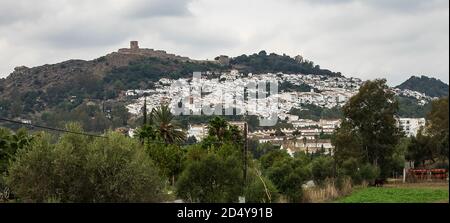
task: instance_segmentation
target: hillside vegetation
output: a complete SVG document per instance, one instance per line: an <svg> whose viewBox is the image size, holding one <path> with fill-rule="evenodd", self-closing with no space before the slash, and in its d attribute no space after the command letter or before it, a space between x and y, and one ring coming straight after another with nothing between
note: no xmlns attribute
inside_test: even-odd
<svg viewBox="0 0 450 223"><path fill-rule="evenodd" d="M419 77L415 76L412 76L412 77L403 83L396 87L402 89L407 89L420 92L432 97L441 97L448 96L449 94L449 86L443 82L437 79L424 76Z"/></svg>

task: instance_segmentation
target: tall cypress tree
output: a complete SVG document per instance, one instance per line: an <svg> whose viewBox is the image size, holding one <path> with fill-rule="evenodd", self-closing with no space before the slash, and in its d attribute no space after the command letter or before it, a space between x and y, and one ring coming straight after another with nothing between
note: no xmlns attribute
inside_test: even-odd
<svg viewBox="0 0 450 223"><path fill-rule="evenodd" d="M147 123L147 109L146 96L144 99L143 114L143 125L144 127Z"/></svg>

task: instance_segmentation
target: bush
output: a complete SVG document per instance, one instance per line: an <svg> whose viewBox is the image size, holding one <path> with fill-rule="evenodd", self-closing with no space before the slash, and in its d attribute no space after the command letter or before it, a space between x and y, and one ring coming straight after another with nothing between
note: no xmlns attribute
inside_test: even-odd
<svg viewBox="0 0 450 223"><path fill-rule="evenodd" d="M248 184L246 187L244 192L247 203L273 203L277 201L279 197L278 192L276 188L272 182L267 178L261 175L258 170L249 171L248 178Z"/></svg>
<svg viewBox="0 0 450 223"><path fill-rule="evenodd" d="M352 181L356 184L368 183L372 182L377 178L380 176L380 169L368 163L362 164L357 160L353 158L350 158L343 162L340 172L340 175L347 176L351 177Z"/></svg>
<svg viewBox="0 0 450 223"><path fill-rule="evenodd" d="M289 202L300 202L302 198L303 193L302 189L302 185L308 180L310 176L310 172L307 167L302 165L294 160L290 159L276 161L267 171L267 175L271 181L275 184L277 188L282 194L286 196Z"/></svg>
<svg viewBox="0 0 450 223"><path fill-rule="evenodd" d="M22 200L28 202L46 202L50 201L67 202L157 202L162 200L162 185L158 172L153 163L139 144L133 140L116 133L109 133L106 138L89 139L84 136L70 134L66 134L54 145L50 136L46 134L39 134L29 147L18 152L16 159L8 168L7 184L12 190L14 194ZM72 126L71 130L80 131Z"/></svg>
<svg viewBox="0 0 450 223"><path fill-rule="evenodd" d="M313 178L315 183L319 185L321 185L324 183L325 179L333 177L333 159L330 157L321 156L319 157L314 159L311 164L311 169Z"/></svg>
<svg viewBox="0 0 450 223"><path fill-rule="evenodd" d="M177 195L185 201L188 202L216 203L231 202L236 202L242 191L242 170L240 167L238 159L232 156L224 159L218 155L213 153L210 153L200 157L198 160L189 160L187 166L181 174L176 185Z"/></svg>
<svg viewBox="0 0 450 223"><path fill-rule="evenodd" d="M161 174L165 176L166 178L171 179L172 184L174 184L176 178L181 172L183 168L184 151L179 147L175 145L151 144L147 146L147 152L150 157L161 171Z"/></svg>
<svg viewBox="0 0 450 223"><path fill-rule="evenodd" d="M365 164L361 166L358 172L362 180L368 182L374 182L376 178L380 175L380 169L370 164Z"/></svg>

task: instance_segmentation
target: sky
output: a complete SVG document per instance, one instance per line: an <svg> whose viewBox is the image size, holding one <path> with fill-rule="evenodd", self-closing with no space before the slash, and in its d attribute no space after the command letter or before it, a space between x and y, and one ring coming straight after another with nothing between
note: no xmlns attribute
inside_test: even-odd
<svg viewBox="0 0 450 223"><path fill-rule="evenodd" d="M449 83L449 0L443 0L125 0L0 0L0 77L6 77L18 66L30 67L61 62L70 59L79 59L90 60L129 46L129 40L138 40L141 48L159 49L196 59L212 59L218 55L238 56L244 54L256 53L262 50L292 56L301 55L324 68L339 72L349 77L357 77L365 80L385 77L392 86L399 84L413 75L427 75Z"/></svg>

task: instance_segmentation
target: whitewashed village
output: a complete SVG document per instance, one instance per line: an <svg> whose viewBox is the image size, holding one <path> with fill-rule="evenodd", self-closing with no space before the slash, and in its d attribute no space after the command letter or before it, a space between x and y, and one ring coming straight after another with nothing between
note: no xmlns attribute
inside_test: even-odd
<svg viewBox="0 0 450 223"><path fill-rule="evenodd" d="M140 115L145 100L149 110L162 104L169 104L173 109L185 99L185 105L192 114L199 113L203 105L208 105L212 108L219 106L226 109L232 106L238 111L244 109L249 114L253 114L262 117L266 117L275 111L279 119L287 122L292 128L272 128L248 132L248 137L262 143L269 143L287 151L292 156L297 152L315 153L320 152L328 154L334 150L331 141L331 136L336 128L340 126L340 119L323 119L317 120L305 119L289 112L294 108L300 110L305 109L303 105L313 105L323 108L340 108L354 95L358 92L359 88L363 83L362 79L342 77L332 77L317 75L272 73L262 74L249 74L245 75L236 70L226 73L221 73L220 77L208 78L213 74L209 72L202 74L202 81L193 81L193 78L175 80L164 78L160 79L153 89L138 89L125 91L125 96L130 102L127 107L128 111L136 117ZM238 101L231 105L227 103L227 99L235 99L242 96L245 87L250 83L256 83L260 81L271 82L276 81L279 85L286 82L295 86L309 86L310 91L306 92L279 90L277 94L272 94L262 99L253 99L246 101ZM425 125L425 118L397 117L398 124L403 130L406 136L415 136L420 128ZM208 135L207 123L202 124L191 124L187 130L187 137L194 137L198 142ZM394 88L395 95L415 98L421 105L425 104L434 99L424 94L416 91L398 89ZM199 103L194 103L191 96L194 89L201 89L201 93L196 91L201 97ZM230 122L234 125L243 126L243 122ZM135 129L129 129L128 134L132 137Z"/></svg>

